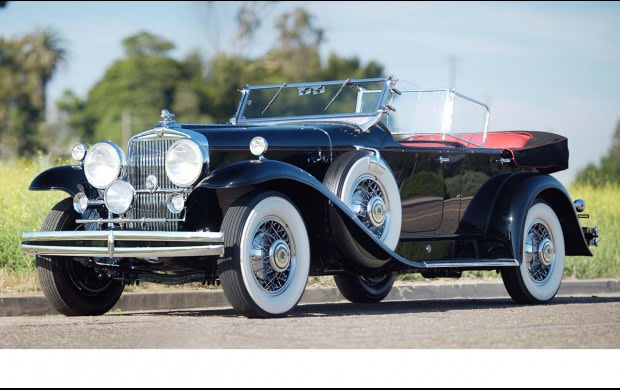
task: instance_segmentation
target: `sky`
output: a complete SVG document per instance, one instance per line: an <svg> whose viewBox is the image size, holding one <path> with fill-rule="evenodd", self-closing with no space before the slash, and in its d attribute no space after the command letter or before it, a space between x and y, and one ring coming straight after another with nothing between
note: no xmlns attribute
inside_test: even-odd
<svg viewBox="0 0 620 390"><path fill-rule="evenodd" d="M342 56L356 56L363 61L377 60L395 77L411 81L423 87L455 87L457 91L487 103L491 108L490 130L533 130L554 132L569 137L570 169L554 175L567 185L578 171L589 163L595 163L606 153L616 124L620 119L620 2L568 2L532 3L528 2L470 3L399 2L278 2L265 13L262 26L250 47L243 49L250 56L260 56L277 40L273 24L276 16L302 5L315 16L315 24L325 30L326 38L322 53L335 52ZM71 89L82 97L100 79L109 65L123 56L121 40L143 29L173 41L177 45L172 55L179 59L196 49L207 58L218 50L240 50L234 46L235 16L240 2L78 2L10 2L0 13L0 36L9 39L45 26L55 27L66 40L69 51L68 63L54 77L48 91L50 102L57 100L65 89ZM450 85L450 58L456 58L455 85Z"/></svg>

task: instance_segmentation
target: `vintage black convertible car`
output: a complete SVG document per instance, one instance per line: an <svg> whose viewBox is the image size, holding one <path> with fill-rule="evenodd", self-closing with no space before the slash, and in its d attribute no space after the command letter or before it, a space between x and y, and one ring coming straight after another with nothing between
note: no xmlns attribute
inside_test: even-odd
<svg viewBox="0 0 620 390"><path fill-rule="evenodd" d="M559 135L532 131L487 132L489 107L452 90L422 89L413 84L390 77L243 87L237 112L226 125L186 125L176 123L168 110L162 110L160 124L130 139L126 154L114 143L103 142L90 146L76 145L72 152L76 165L55 167L42 173L31 183L30 190L63 190L70 196L51 209L39 232L23 233L22 252L34 254L43 290L55 309L66 315L102 315L116 304L126 285L142 281L171 284L193 282L220 283L236 312L251 317L282 316L294 308L302 296L309 275L332 275L343 296L353 302L379 302L387 296L398 273L419 273L426 277L458 277L467 270L498 270L511 297L518 303L544 303L555 297L563 276L565 256L592 256L588 246L598 242L598 228L581 227L578 215L586 206L582 200L573 201L564 187L549 174L568 168L567 139Z"/></svg>

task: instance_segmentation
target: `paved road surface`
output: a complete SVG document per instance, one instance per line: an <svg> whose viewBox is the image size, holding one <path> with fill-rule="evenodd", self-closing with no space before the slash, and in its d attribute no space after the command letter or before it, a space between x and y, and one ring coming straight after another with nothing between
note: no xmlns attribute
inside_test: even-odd
<svg viewBox="0 0 620 390"><path fill-rule="evenodd" d="M252 320L236 316L231 309L194 310L136 313L116 313L97 318L67 318L60 316L0 318L0 348L620 348L620 295L607 295L599 297L557 298L552 305L520 307L505 299L412 301L404 302L386 302L374 305L357 305L345 303L304 305L299 307L287 318L270 320Z"/></svg>

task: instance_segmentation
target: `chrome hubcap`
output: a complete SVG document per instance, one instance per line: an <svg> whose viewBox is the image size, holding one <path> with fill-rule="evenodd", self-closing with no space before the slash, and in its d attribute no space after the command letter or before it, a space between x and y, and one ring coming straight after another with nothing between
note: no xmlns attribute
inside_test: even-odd
<svg viewBox="0 0 620 390"><path fill-rule="evenodd" d="M285 272L290 264L291 256L290 249L288 245L284 240L278 240L272 244L270 248L269 258L271 267L277 272Z"/></svg>
<svg viewBox="0 0 620 390"><path fill-rule="evenodd" d="M355 182L349 203L351 210L357 215L359 219L374 235L380 239L384 239L387 234L390 214L389 209L389 205L386 199L384 191L380 184L377 182L375 177L369 176L362 176Z"/></svg>
<svg viewBox="0 0 620 390"><path fill-rule="evenodd" d="M376 227L380 227L385 220L385 204L383 201L383 199L378 196L374 196L368 203L367 210L367 214L371 223Z"/></svg>
<svg viewBox="0 0 620 390"><path fill-rule="evenodd" d="M549 278L554 265L555 255L555 250L552 236L549 229L543 221L535 221L530 227L527 234L525 242L525 253L524 260L527 266L530 278L538 284L544 284Z"/></svg>
<svg viewBox="0 0 620 390"><path fill-rule="evenodd" d="M250 251L250 255L251 267L255 278L261 288L267 292L273 294L278 294L284 291L288 287L295 264L294 246L288 229L285 224L275 219L268 219L259 225L254 234Z"/></svg>

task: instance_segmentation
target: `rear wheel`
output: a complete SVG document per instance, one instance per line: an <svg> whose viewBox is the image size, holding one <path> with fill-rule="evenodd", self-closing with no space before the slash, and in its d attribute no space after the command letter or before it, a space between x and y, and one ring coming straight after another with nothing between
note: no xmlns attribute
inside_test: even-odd
<svg viewBox="0 0 620 390"><path fill-rule="evenodd" d="M539 304L551 301L557 293L562 281L565 264L565 248L562 228L558 218L553 209L547 204L543 202L538 202L531 207L528 212L524 229L524 237L522 247L522 264L518 267L502 269L501 274L508 293L514 301L520 304Z"/></svg>
<svg viewBox="0 0 620 390"><path fill-rule="evenodd" d="M97 316L107 313L118 301L124 289L123 284L119 281L114 280L103 270L85 266L72 257L44 256L36 256L36 265L43 292L51 304L59 313L69 316ZM56 205L47 216L42 225L41 231L69 231L81 229L75 222L79 215L73 210L72 199L67 198Z"/></svg>
<svg viewBox="0 0 620 390"><path fill-rule="evenodd" d="M391 290L395 280L395 276L391 275L385 275L377 277L367 277L348 274L350 275L338 275L334 276L335 282L341 294L349 301L355 303L375 303L380 302L387 297Z"/></svg>
<svg viewBox="0 0 620 390"><path fill-rule="evenodd" d="M225 238L226 254L218 263L220 279L226 296L231 304L238 313L250 317L270 317L283 316L296 306L303 294L308 279L310 264L310 249L309 240L304 221L296 207L290 200L280 193L270 191L249 194L238 199L225 215L222 226Z"/></svg>

